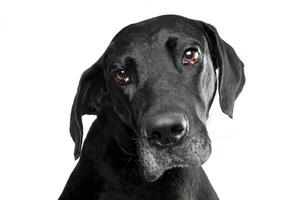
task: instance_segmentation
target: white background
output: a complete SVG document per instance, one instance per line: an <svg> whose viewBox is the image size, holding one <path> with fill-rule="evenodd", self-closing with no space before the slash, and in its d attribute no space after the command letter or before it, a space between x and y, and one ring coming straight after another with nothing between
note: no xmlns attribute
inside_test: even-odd
<svg viewBox="0 0 300 200"><path fill-rule="evenodd" d="M73 143L68 131L70 109L81 73L99 58L115 34L126 25L162 14L177 14L211 23L217 28L223 39L232 45L244 63L247 81L243 91L236 103L233 121L221 113L217 100L213 105L208 127L213 147L213 153L204 167L217 193L222 200L284 199L299 200L300 176L299 85L300 7L296 1L179 1L112 1L53 1L30 0L26 1L0 0L0 167L0 200L19 199L37 199L50 200L58 198L70 174L76 163L73 158ZM86 132L94 117L84 117L84 123Z"/></svg>

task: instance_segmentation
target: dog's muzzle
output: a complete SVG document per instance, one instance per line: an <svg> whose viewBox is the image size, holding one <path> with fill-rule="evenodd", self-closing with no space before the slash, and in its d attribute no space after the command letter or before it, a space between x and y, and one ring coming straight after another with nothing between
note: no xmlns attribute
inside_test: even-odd
<svg viewBox="0 0 300 200"><path fill-rule="evenodd" d="M200 166L208 159L210 152L210 143L205 126L201 121L196 121L190 117L192 121L190 121L186 114L180 110L173 112L169 110L166 111L144 116L141 125L141 136L139 140L139 158L141 166L140 166L142 174L145 180L151 182L155 181L162 176L166 170L179 167Z"/></svg>

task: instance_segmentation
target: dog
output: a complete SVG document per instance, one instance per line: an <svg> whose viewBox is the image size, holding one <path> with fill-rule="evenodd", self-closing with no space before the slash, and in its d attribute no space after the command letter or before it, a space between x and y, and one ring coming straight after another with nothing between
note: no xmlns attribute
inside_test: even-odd
<svg viewBox="0 0 300 200"><path fill-rule="evenodd" d="M232 118L235 100L241 92L245 82L244 65L231 46L221 39L216 29L210 24L176 15L164 15L126 26L115 36L107 49L97 62L83 73L78 88L72 107L70 125L70 132L75 144L74 157L80 159L72 173L61 195L58 200L134 200L214 200L219 199L201 166L208 159L211 152L211 144L206 127L206 123L215 94L218 87L220 106L223 112ZM81 117L85 114L89 114L97 116L90 129L82 146L83 128Z"/></svg>

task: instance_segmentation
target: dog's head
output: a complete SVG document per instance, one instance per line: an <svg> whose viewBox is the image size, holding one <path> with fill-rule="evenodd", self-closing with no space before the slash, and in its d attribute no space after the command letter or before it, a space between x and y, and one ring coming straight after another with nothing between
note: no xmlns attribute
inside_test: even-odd
<svg viewBox="0 0 300 200"><path fill-rule="evenodd" d="M82 127L81 116L85 114L96 114L101 113L101 105L105 102L109 103L122 122L134 132L137 139L139 162L145 178L149 181L153 181L160 177L164 171L170 168L200 165L206 161L210 154L210 142L206 128L206 119L218 85L220 105L223 112L232 117L234 102L241 91L245 81L243 64L238 57L232 47L222 40L214 27L201 21L197 21L178 16L170 15L158 17L128 26L119 32L114 38L108 48L100 59L82 75L72 109L70 130L75 144L75 159L80 156L82 141ZM218 78L215 72L219 69Z"/></svg>

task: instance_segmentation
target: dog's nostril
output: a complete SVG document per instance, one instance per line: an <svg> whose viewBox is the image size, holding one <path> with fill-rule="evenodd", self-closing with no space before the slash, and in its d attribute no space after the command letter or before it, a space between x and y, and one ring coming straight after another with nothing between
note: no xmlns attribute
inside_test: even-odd
<svg viewBox="0 0 300 200"><path fill-rule="evenodd" d="M151 137L148 139L155 140L160 140L162 136L160 132L158 131L154 131L151 133Z"/></svg>
<svg viewBox="0 0 300 200"><path fill-rule="evenodd" d="M184 128L182 124L178 124L171 127L171 134L176 135L177 135L181 134L184 130Z"/></svg>

